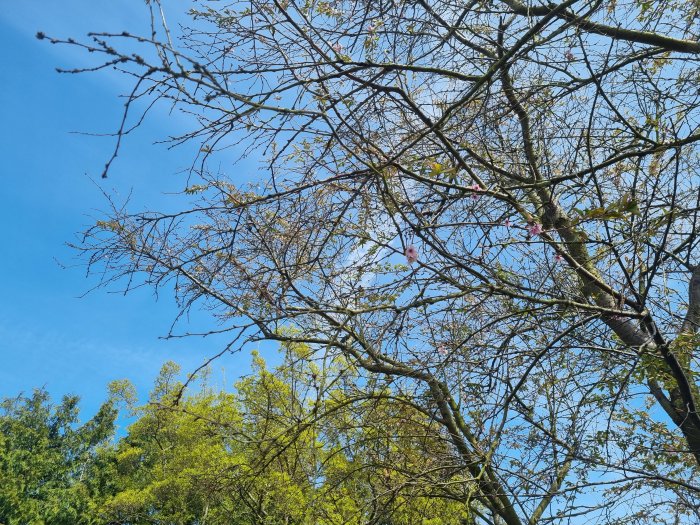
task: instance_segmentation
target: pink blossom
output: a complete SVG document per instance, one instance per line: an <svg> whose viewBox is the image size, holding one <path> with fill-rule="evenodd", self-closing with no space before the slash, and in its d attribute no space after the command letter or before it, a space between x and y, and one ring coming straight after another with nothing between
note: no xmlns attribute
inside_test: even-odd
<svg viewBox="0 0 700 525"><path fill-rule="evenodd" d="M475 200L480 198L480 194L479 196L477 192L483 191L479 184L474 184L470 186L467 187L475 193L472 193L471 198Z"/></svg>
<svg viewBox="0 0 700 525"><path fill-rule="evenodd" d="M342 51L343 47L339 42L335 42L337 43L333 44L332 48L336 53L340 53Z"/></svg>
<svg viewBox="0 0 700 525"><path fill-rule="evenodd" d="M506 218L503 224L506 228L510 228L512 224L509 218Z"/></svg>
<svg viewBox="0 0 700 525"><path fill-rule="evenodd" d="M437 347L437 351L440 356L444 356L443 357L448 355L448 351L446 347L442 344Z"/></svg>
<svg viewBox="0 0 700 525"><path fill-rule="evenodd" d="M564 256L558 253L554 255L554 258L555 262L560 263L564 261Z"/></svg>
<svg viewBox="0 0 700 525"><path fill-rule="evenodd" d="M412 245L410 245L406 247L405 251L405 255L407 260L409 264L411 264L415 263L418 259L418 250Z"/></svg>
<svg viewBox="0 0 700 525"><path fill-rule="evenodd" d="M575 56L572 52L571 50L567 50L565 54L564 53L565 58L569 61L573 61L575 60Z"/></svg>
<svg viewBox="0 0 700 525"><path fill-rule="evenodd" d="M529 223L527 227L527 230L531 236L536 236L541 234L545 231L544 230L541 224L534 222L536 223Z"/></svg>

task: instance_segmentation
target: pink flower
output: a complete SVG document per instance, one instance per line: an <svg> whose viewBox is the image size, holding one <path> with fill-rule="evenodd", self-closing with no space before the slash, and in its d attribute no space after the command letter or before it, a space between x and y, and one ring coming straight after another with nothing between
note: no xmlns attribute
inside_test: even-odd
<svg viewBox="0 0 700 525"><path fill-rule="evenodd" d="M343 47L339 42L335 42L337 43L333 44L332 48L336 53L340 53L342 51Z"/></svg>
<svg viewBox="0 0 700 525"><path fill-rule="evenodd" d="M575 60L575 56L572 52L571 50L567 50L565 54L564 53L565 58L569 61L573 61Z"/></svg>
<svg viewBox="0 0 700 525"><path fill-rule="evenodd" d="M478 192L482 191L482 189L479 184L474 184L470 186L468 186L468 189L473 190L471 191L475 193L472 193L471 198L475 200L480 198L480 195L478 195Z"/></svg>
<svg viewBox="0 0 700 525"><path fill-rule="evenodd" d="M555 262L560 263L564 261L564 256L558 253L554 255L554 258Z"/></svg>
<svg viewBox="0 0 700 525"><path fill-rule="evenodd" d="M410 245L406 247L405 251L405 255L408 263L411 264L415 263L418 259L418 252L414 245Z"/></svg>
<svg viewBox="0 0 700 525"><path fill-rule="evenodd" d="M444 356L443 357L448 355L448 351L445 345L440 345L437 347L437 351L440 356Z"/></svg>
<svg viewBox="0 0 700 525"><path fill-rule="evenodd" d="M529 223L527 226L527 230L531 236L536 236L541 234L545 231L544 230L541 224L534 222L536 223Z"/></svg>
<svg viewBox="0 0 700 525"><path fill-rule="evenodd" d="M506 218L503 224L506 228L510 228L512 224L509 218Z"/></svg>

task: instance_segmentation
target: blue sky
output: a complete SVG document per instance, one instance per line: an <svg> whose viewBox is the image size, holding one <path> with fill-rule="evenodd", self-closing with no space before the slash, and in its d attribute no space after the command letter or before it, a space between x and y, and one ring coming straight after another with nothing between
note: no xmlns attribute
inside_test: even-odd
<svg viewBox="0 0 700 525"><path fill-rule="evenodd" d="M146 30L147 14L143 1L47 0L3 0L0 12L0 93L3 115L0 133L3 168L0 214L4 234L0 273L0 398L44 386L55 396L70 392L82 396L83 417L90 415L105 398L107 382L125 377L133 381L143 399L163 362L171 358L190 371L224 346L224 338L163 340L158 338L166 334L177 312L171 298L163 295L157 301L149 289L126 295L99 290L80 298L98 282L95 278L86 278L84 264L66 245L107 209L102 189L119 201L132 191L134 207L157 209L165 201L164 193L182 190L186 181L181 172L192 162L192 148L169 150L152 142L187 125L186 119L156 112L137 134L127 140L106 182L99 177L114 145L113 139L74 133L108 133L118 126L122 102L117 97L129 89L128 79L111 71L87 75L59 75L53 68L84 66L91 57L67 47L50 45L33 37L40 30L55 37L82 37L89 31L106 30L138 32ZM231 382L237 376L248 371L248 356L221 359L214 368L214 380ZM193 316L194 327L212 326L205 315Z"/></svg>

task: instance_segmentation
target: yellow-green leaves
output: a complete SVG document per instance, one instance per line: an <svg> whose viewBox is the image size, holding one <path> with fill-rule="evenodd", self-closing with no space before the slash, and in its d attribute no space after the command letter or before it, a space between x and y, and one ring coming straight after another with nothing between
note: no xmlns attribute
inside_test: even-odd
<svg viewBox="0 0 700 525"><path fill-rule="evenodd" d="M629 193L623 195L620 199L606 206L602 206L593 208L583 209L573 208L579 218L577 222L581 222L589 220L604 220L621 219L640 214L640 212L637 200Z"/></svg>

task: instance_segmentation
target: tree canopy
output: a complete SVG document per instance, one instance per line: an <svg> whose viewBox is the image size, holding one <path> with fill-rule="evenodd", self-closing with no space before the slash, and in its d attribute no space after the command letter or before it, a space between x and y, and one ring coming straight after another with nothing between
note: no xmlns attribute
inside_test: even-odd
<svg viewBox="0 0 700 525"><path fill-rule="evenodd" d="M40 525L86 525L96 523L93 518L104 488L97 473L103 465L101 453L108 447L113 436L116 411L113 402L109 401L101 406L96 415L82 426L78 426L78 397L65 395L60 404L53 405L46 390L35 390L30 398L22 395L0 402L0 524L7 525L35 524Z"/></svg>
<svg viewBox="0 0 700 525"><path fill-rule="evenodd" d="M233 393L212 389L204 378L195 392L183 395L183 385L172 378L178 369L171 364L165 365L148 404L138 410L138 419L129 429L128 434L117 444L114 467L116 492L102 507L102 517L111 523L229 524L244 525L340 525L344 524L453 525L468 524L469 512L446 483L436 487L434 480L448 481L453 470L425 472L426 464L438 466L437 455L445 451L445 439L422 413L405 402L389 401L390 397L358 400L350 392L337 389L321 404L289 375L290 365L298 371L301 364L288 357L283 365L270 372L260 357L254 359L254 374L237 382ZM378 432L370 421L379 419L393 433ZM314 405L316 413L329 415L310 420L304 418Z"/></svg>
<svg viewBox="0 0 700 525"><path fill-rule="evenodd" d="M458 525L472 523L472 511L462 503L462 480L458 466L442 463L448 455L448 436L426 416L407 401L388 394L366 399L349 388L336 388L321 402L289 374L292 369L312 374L313 367L299 361L295 353L287 353L283 363L271 372L260 357L254 357L254 373L236 383L233 391L212 388L205 372L191 382L186 394L177 378L179 367L171 362L164 364L147 404L135 408L133 387L123 380L112 385L113 395L92 420L78 428L77 398L67 396L59 406L52 405L46 391L36 391L32 397L3 401L1 454L0 521L3 525L35 524L145 525L150 524L189 525ZM119 397L130 399L132 423L117 441L112 442L116 402ZM319 416L312 421L303 417L311 409Z"/></svg>
<svg viewBox="0 0 700 525"><path fill-rule="evenodd" d="M334 371L324 383L308 383L326 400L351 367L360 398L380 399L387 390L426 416L450 440L440 457L457 469L463 507L479 509L478 523L518 525L552 522L681 523L699 519L700 427L697 348L700 319L700 266L698 262L699 19L697 2L644 0L536 2L514 0L428 1L201 1L194 2L189 25L171 31L158 1L147 2L154 30L148 35L96 33L83 42L50 38L104 57L94 68L113 67L134 78L115 149L153 104L164 103L190 116L191 132L170 138L176 144L193 140L200 147L177 213L131 213L120 202L87 233L81 248L104 280L171 289L185 310L196 305L209 309L223 330L231 331L231 350L262 338L307 346L304 360ZM236 181L237 167L219 164L232 149L258 158L265 176L249 184ZM297 415L303 421L316 421L316 411Z"/></svg>

